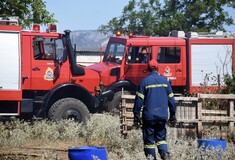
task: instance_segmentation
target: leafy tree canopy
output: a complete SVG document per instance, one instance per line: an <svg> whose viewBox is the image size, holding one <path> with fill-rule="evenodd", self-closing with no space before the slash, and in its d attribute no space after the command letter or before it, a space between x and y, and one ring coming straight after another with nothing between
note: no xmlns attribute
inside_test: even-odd
<svg viewBox="0 0 235 160"><path fill-rule="evenodd" d="M113 32L118 29L122 30L125 33L132 32L135 34L150 35L154 36L159 35L164 36L168 35L170 31L175 30L182 30L186 32L193 31L202 32L206 32L222 30L225 32L224 25L231 25L235 23L225 8L235 8L235 2L230 0L170 0L166 0L162 3L158 0L130 0L128 4L124 8L121 17L116 17L109 21L107 25L101 25L98 29L101 33Z"/></svg>
<svg viewBox="0 0 235 160"><path fill-rule="evenodd" d="M46 9L46 5L44 1L42 0L1 0L0 3L0 16L3 17L18 17L19 19L18 18L20 25L24 28L29 27L33 24L31 23L45 24L49 23L58 22L53 18L54 14L49 13Z"/></svg>

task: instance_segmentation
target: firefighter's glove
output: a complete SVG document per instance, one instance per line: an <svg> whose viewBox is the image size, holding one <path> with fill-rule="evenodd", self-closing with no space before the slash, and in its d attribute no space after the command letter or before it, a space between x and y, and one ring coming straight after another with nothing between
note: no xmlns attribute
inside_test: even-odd
<svg viewBox="0 0 235 160"><path fill-rule="evenodd" d="M178 120L174 117L176 116L171 116L168 121L170 127L174 127L176 125L177 121Z"/></svg>
<svg viewBox="0 0 235 160"><path fill-rule="evenodd" d="M141 126L141 120L139 118L138 120L134 120L133 128L136 129L140 128Z"/></svg>

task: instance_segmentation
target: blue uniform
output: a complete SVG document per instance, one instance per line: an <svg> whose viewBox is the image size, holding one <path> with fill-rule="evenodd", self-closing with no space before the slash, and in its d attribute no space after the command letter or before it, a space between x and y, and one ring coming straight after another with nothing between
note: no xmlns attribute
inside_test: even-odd
<svg viewBox="0 0 235 160"><path fill-rule="evenodd" d="M166 140L166 127L165 127L168 117L168 107L169 105L170 116L175 118L176 109L176 105L174 97L171 86L168 80L164 77L158 74L157 72L153 71L150 75L143 79L140 84L137 91L133 110L134 116L134 121L138 121L140 118L140 113L143 106L142 116L143 124L143 129L144 149L146 156L150 154L156 159L155 154L155 144L158 148L159 154L162 155L169 152L168 151Z"/></svg>
<svg viewBox="0 0 235 160"><path fill-rule="evenodd" d="M140 58L140 63L147 63L148 61L148 55L146 54L143 55L143 53Z"/></svg>

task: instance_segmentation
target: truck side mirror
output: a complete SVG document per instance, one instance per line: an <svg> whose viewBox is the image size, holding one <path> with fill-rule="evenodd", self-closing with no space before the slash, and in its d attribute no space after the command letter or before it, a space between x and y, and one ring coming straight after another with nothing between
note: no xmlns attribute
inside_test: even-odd
<svg viewBox="0 0 235 160"><path fill-rule="evenodd" d="M67 49L65 47L63 50L62 61L63 63L67 61Z"/></svg>
<svg viewBox="0 0 235 160"><path fill-rule="evenodd" d="M44 40L44 38L40 36L35 36L33 40L35 41L33 42L43 42Z"/></svg>
<svg viewBox="0 0 235 160"><path fill-rule="evenodd" d="M126 63L132 63L131 52L131 48L132 50L131 46L131 44L130 47L129 46L125 53L126 53L125 57L126 55Z"/></svg>

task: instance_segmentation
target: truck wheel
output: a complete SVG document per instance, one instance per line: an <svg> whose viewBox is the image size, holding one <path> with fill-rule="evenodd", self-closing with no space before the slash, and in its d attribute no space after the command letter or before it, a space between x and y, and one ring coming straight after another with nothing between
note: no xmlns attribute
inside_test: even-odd
<svg viewBox="0 0 235 160"><path fill-rule="evenodd" d="M69 119L73 119L78 122L84 122L84 123L88 120L89 116L89 112L87 108L84 103L81 102L81 101L74 98L65 98L57 101L53 104L49 110L48 114L48 118L49 118L52 120Z"/></svg>
<svg viewBox="0 0 235 160"><path fill-rule="evenodd" d="M106 111L111 113L114 114L119 114L120 112L120 107L119 107L121 100L122 91L119 91L115 93L114 96L113 100L109 102L108 106L106 110ZM123 94L130 95L130 92L128 91L123 91Z"/></svg>

